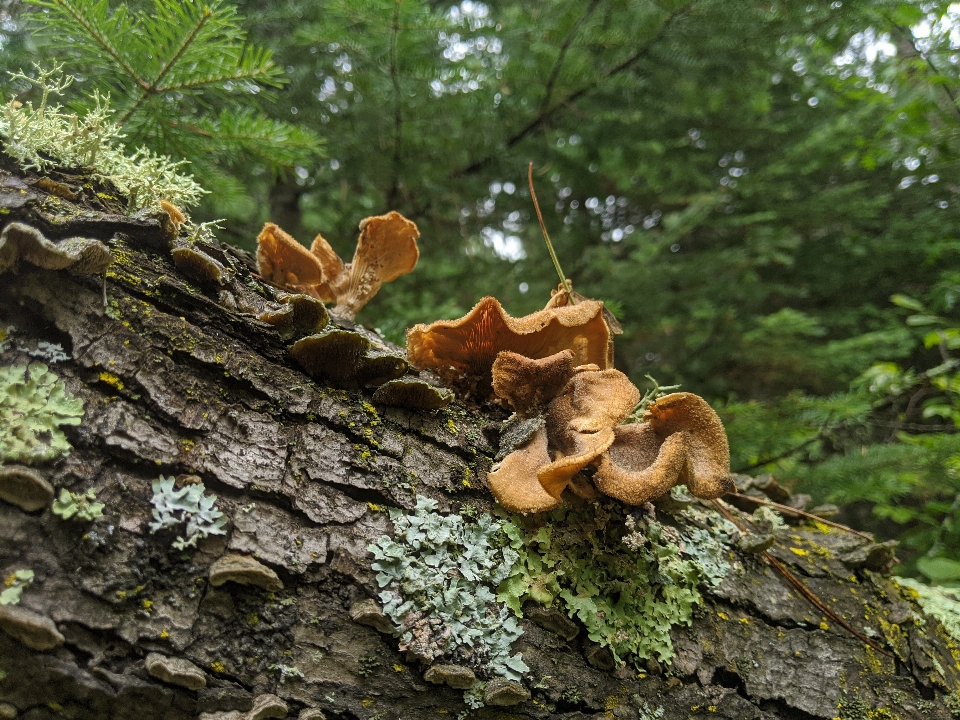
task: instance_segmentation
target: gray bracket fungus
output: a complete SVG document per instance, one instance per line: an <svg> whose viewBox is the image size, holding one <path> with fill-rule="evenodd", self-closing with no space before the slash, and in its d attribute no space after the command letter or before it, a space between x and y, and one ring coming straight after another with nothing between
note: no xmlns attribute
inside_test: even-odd
<svg viewBox="0 0 960 720"><path fill-rule="evenodd" d="M349 613L352 620L359 624L372 627L382 633L391 635L395 634L392 622L384 615L382 610L375 600L371 599L366 599L353 604L350 609Z"/></svg>
<svg viewBox="0 0 960 720"><path fill-rule="evenodd" d="M430 666L424 675L424 680L436 684L445 684L455 689L461 689L466 690L472 688L476 680L476 675L471 669L460 665L444 664L439 664Z"/></svg>
<svg viewBox="0 0 960 720"><path fill-rule="evenodd" d="M326 720L326 716L319 708L304 708L298 716L298 720Z"/></svg>
<svg viewBox="0 0 960 720"><path fill-rule="evenodd" d="M521 683L503 678L494 678L486 684L483 700L486 705L495 706L507 706L516 705L526 701L531 697L530 693Z"/></svg>
<svg viewBox="0 0 960 720"><path fill-rule="evenodd" d="M57 647L65 642L65 638L57 629L53 621L47 616L19 606L7 605L0 607L0 629L35 650L46 651Z"/></svg>
<svg viewBox="0 0 960 720"><path fill-rule="evenodd" d="M233 276L233 272L218 261L206 254L192 247L186 246L174 248L171 253L175 266L186 275L202 284L220 287L227 285Z"/></svg>
<svg viewBox="0 0 960 720"><path fill-rule="evenodd" d="M37 229L19 222L12 222L6 226L0 235L0 274L6 273L20 258L40 268L54 270L69 269L73 272L87 274L99 274L104 272L113 261L113 255L107 246L98 240L83 238L69 238L55 242L50 240Z"/></svg>
<svg viewBox="0 0 960 720"><path fill-rule="evenodd" d="M169 657L156 653L149 653L145 659L145 666L149 674L167 683L180 686L192 690L197 690L206 687L207 681L205 673L195 665L186 659Z"/></svg>
<svg viewBox="0 0 960 720"><path fill-rule="evenodd" d="M19 465L0 467L0 499L10 503L16 505L26 512L36 512L49 506L54 496L54 489L46 480L30 469Z"/></svg>
<svg viewBox="0 0 960 720"><path fill-rule="evenodd" d="M421 410L435 410L443 408L453 401L454 395L450 390L432 385L426 381L418 378L402 378L388 381L379 387L373 394L373 403L378 404Z"/></svg>
<svg viewBox="0 0 960 720"><path fill-rule="evenodd" d="M560 637L568 641L573 640L579 633L579 626L565 614L553 608L547 608L531 603L523 608L524 617L543 628L555 633Z"/></svg>
<svg viewBox="0 0 960 720"><path fill-rule="evenodd" d="M234 554L228 554L218 559L210 568L209 579L213 586L218 587L228 582L233 582L246 585L253 585L274 592L283 589L283 584L273 570L254 559L246 556Z"/></svg>
<svg viewBox="0 0 960 720"><path fill-rule="evenodd" d="M252 709L245 713L238 711L200 713L198 720L267 720L273 718L281 719L286 717L289 711L288 705L280 698L272 694L265 694L255 698Z"/></svg>

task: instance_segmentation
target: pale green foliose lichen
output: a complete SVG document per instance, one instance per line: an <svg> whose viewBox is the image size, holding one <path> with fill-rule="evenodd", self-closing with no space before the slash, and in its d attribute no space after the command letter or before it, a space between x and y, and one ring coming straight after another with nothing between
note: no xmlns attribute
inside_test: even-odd
<svg viewBox="0 0 960 720"><path fill-rule="evenodd" d="M6 589L0 592L0 605L16 605L20 602L24 589L30 586L33 582L35 575L34 571L29 569L17 570L8 577L4 582Z"/></svg>
<svg viewBox="0 0 960 720"><path fill-rule="evenodd" d="M73 76L63 76L60 64L49 70L38 69L36 79L22 73L12 74L13 78L36 85L41 92L41 100L35 108L31 102L21 103L11 100L0 107L0 134L5 152L19 161L25 169L35 168L42 171L57 165L72 167L88 167L95 173L111 180L128 199L130 212L156 204L161 198L182 206L195 205L205 192L190 176L177 172L183 164L141 148L128 155L120 141L123 137L120 127L110 119L113 114L108 98L93 92L93 107L82 117L65 111L58 105L50 104L50 95L61 95L73 82Z"/></svg>
<svg viewBox="0 0 960 720"><path fill-rule="evenodd" d="M485 513L470 521L457 514L441 515L436 512L437 502L425 497L418 497L415 512L409 516L400 510L390 510L390 516L395 528L395 538L383 536L367 548L376 556L374 562L384 614L390 618L401 637L401 646L429 663L440 658L468 666L487 676L501 676L517 680L528 668L520 654L511 654L511 644L523 634L519 624L507 608L497 602L495 591L518 559L517 553L509 547L500 522Z"/></svg>
<svg viewBox="0 0 960 720"><path fill-rule="evenodd" d="M71 446L60 427L66 425L79 425L83 416L83 401L67 394L64 383L42 363L34 363L29 366L0 367L0 462L17 462L29 465L51 461L70 452Z"/></svg>
<svg viewBox="0 0 960 720"><path fill-rule="evenodd" d="M917 595L917 602L925 613L939 620L946 630L955 641L960 642L960 588L933 587L912 579L903 577L893 577L895 583L914 591Z"/></svg>
<svg viewBox="0 0 960 720"><path fill-rule="evenodd" d="M669 662L674 654L669 631L674 624L690 624L694 607L702 601L698 585L716 586L731 569L724 557L723 543L736 530L711 513L687 510L683 514L690 524L680 529L665 525L643 514L638 517L613 501L601 500L576 509L566 507L530 520L517 518L503 527L519 557L509 576L499 587L498 598L519 613L526 599L547 605L556 602L572 617L578 618L586 627L590 639L610 649L618 661L631 660L641 670L647 657Z"/></svg>
<svg viewBox="0 0 960 720"><path fill-rule="evenodd" d="M60 492L59 500L54 501L52 508L53 513L65 520L73 518L84 521L91 521L102 516L102 510L106 506L102 503L96 503L96 491L91 488L85 493L73 493L64 488Z"/></svg>
<svg viewBox="0 0 960 720"><path fill-rule="evenodd" d="M180 551L196 545L197 541L210 535L226 535L224 527L228 521L227 517L215 507L217 496L205 494L205 488L202 483L188 484L178 490L174 487L175 479L162 477L152 482L153 495L151 502L154 507L152 514L155 522L149 524L151 533L186 522L185 536L178 536L172 546Z"/></svg>

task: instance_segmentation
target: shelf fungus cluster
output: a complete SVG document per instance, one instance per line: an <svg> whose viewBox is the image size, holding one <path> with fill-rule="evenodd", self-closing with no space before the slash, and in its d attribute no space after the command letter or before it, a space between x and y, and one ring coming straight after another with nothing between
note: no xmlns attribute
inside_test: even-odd
<svg viewBox="0 0 960 720"><path fill-rule="evenodd" d="M490 488L500 504L510 510L526 513L550 510L561 505L563 492L568 489L580 497L594 497L598 491L628 504L642 504L665 493L676 484L686 484L692 495L712 499L732 490L727 439L720 419L703 399L689 392L665 395L650 405L640 424L622 424L640 400L640 393L623 372L590 364L575 366L573 352L566 350L537 361L509 351L500 352L492 368L493 391L516 410L514 424L527 430L513 435L507 454L488 476ZM591 482L580 472L591 466L595 468Z"/></svg>
<svg viewBox="0 0 960 720"><path fill-rule="evenodd" d="M640 392L623 373L613 368L613 336L621 329L602 303L561 289L554 293L544 310L519 318L510 317L493 297L484 298L463 319L416 326L407 332L407 357L415 367L435 371L445 383L478 400L498 398L516 411L501 435L501 461L488 475L489 486L500 504L515 512L540 512L559 507L566 489L582 497L594 497L598 491L629 504L642 504L667 492L674 484L685 484L697 497L714 498L732 490L727 439L719 417L702 398L688 392L662 396L648 407L641 423L623 424L640 402Z"/></svg>
<svg viewBox="0 0 960 720"><path fill-rule="evenodd" d="M258 238L257 262L261 276L269 282L293 292L305 294L335 305L330 312L337 318L352 321L356 315L378 291L381 285L413 270L419 258L419 251L416 241L420 234L415 224L395 211L384 215L366 218L359 224L360 234L352 262L345 264L321 234L316 236L309 251L274 223L266 223Z"/></svg>

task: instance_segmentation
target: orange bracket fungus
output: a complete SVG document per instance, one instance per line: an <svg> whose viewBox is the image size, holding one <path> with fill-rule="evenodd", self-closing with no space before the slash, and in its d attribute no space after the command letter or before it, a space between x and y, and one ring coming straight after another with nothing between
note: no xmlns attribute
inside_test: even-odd
<svg viewBox="0 0 960 720"><path fill-rule="evenodd" d="M437 373L446 384L481 398L489 397L491 390L493 364L500 352L509 351L523 357L538 360L565 350L572 351L574 365L594 364L603 370L613 365L613 349L610 329L603 316L603 302L586 300L577 304L550 308L516 319L507 314L495 298L486 296L465 316L458 320L435 322L429 325L418 324L407 331L407 355L412 365L419 369L430 369Z"/></svg>
<svg viewBox="0 0 960 720"><path fill-rule="evenodd" d="M541 414L545 422L532 438L508 455L488 477L491 490L505 508L522 512L538 512L559 506L563 491L569 486L577 494L589 496L594 493L585 482L574 481L574 477L587 466L595 462L614 441L613 427L627 417L640 398L639 392L624 374L616 370L601 370L594 364L572 367L573 352L565 350L543 359L531 359L509 352L501 353L492 366L494 392L514 406L520 417ZM530 391L538 386L540 391Z"/></svg>
<svg viewBox="0 0 960 720"><path fill-rule="evenodd" d="M489 485L498 502L509 510L526 513L544 511L560 506L562 493L568 488L580 497L592 497L596 490L630 504L641 504L661 495L678 483L685 483L694 496L712 499L732 490L727 439L719 417L702 398L690 393L676 393L659 398L644 414L644 423L621 425L641 398L638 390L621 371L589 365L572 367L573 352L566 350L543 359L530 359L511 352L501 352L492 367L494 393L515 407L517 419L505 427L504 440L510 453L488 475ZM589 466L598 466L591 483L579 473Z"/></svg>
<svg viewBox="0 0 960 720"><path fill-rule="evenodd" d="M378 291L381 285L413 270L419 258L419 251L416 241L420 234L415 223L393 211L384 215L367 218L360 222L360 235L352 262L346 265L321 235L317 235L309 251L296 240L273 223L267 223L258 237L257 261L260 273L267 281L294 292L307 294L336 306L330 312L337 318L352 321L356 315Z"/></svg>

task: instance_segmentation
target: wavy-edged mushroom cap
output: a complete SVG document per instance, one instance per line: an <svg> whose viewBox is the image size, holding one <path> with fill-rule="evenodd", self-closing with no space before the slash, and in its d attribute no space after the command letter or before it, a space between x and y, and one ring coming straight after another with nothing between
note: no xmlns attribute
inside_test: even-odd
<svg viewBox="0 0 960 720"><path fill-rule="evenodd" d="M267 222L258 237L257 260L260 275L269 282L293 291L319 297L316 287L324 281L324 274L319 260L295 239L275 224Z"/></svg>
<svg viewBox="0 0 960 720"><path fill-rule="evenodd" d="M494 297L484 297L464 318L417 325L407 331L407 351L411 364L420 369L431 369L438 373L445 383L478 389L478 394L485 397L491 392L492 366L499 352L508 351L534 359L541 359L568 349L573 352L575 365L593 363L604 369L613 365L609 330L602 316L602 302L586 301L577 305L543 310L517 319L509 316Z"/></svg>
<svg viewBox="0 0 960 720"><path fill-rule="evenodd" d="M540 468L550 463L547 447L547 438L545 430L541 429L536 433L531 441L517 449L506 457L495 470L487 475L489 485L498 503L508 510L521 513L540 512L556 508L560 505L560 500L546 492L537 478L537 473Z"/></svg>
<svg viewBox="0 0 960 720"><path fill-rule="evenodd" d="M642 504L662 495L679 482L684 475L687 463L688 433L684 432L675 433L663 441L649 423L620 425L614 429L615 440L600 460L597 472L593 478L594 484L600 492L631 505Z"/></svg>
<svg viewBox="0 0 960 720"><path fill-rule="evenodd" d="M548 430L551 435L551 441L562 445L561 436L568 431L591 433L618 425L628 416L640 400L640 392L626 375L616 369L598 370L588 366L582 366L577 368L559 395L550 404L548 415Z"/></svg>
<svg viewBox="0 0 960 720"><path fill-rule="evenodd" d="M413 270L419 258L419 251L416 240L420 235L416 224L394 211L384 215L365 218L359 225L360 235L352 262L345 266L327 242L320 235L315 239L311 249L323 267L326 282L319 288L321 299L333 299L337 306L331 311L338 317L352 321L356 315L378 291L381 285Z"/></svg>
<svg viewBox="0 0 960 720"><path fill-rule="evenodd" d="M703 398L692 393L683 392L666 395L655 401L644 415L659 437L666 438L676 433L683 432L687 435L688 459L685 476L682 480L694 496L711 500L735 489L730 470L730 457L728 441L722 422L717 414Z"/></svg>
<svg viewBox="0 0 960 720"><path fill-rule="evenodd" d="M559 501L563 491L567 487L578 472L594 462L611 446L615 439L614 430L608 427L593 433L568 432L563 445L563 453L552 462L540 468L537 473L537 477L544 490Z"/></svg>
<svg viewBox="0 0 960 720"><path fill-rule="evenodd" d="M498 354L492 366L492 385L494 392L498 397L507 400L521 418L528 418L539 413L565 386L573 373L574 363L572 350L565 350L541 359L532 359L510 351L503 351Z"/></svg>

